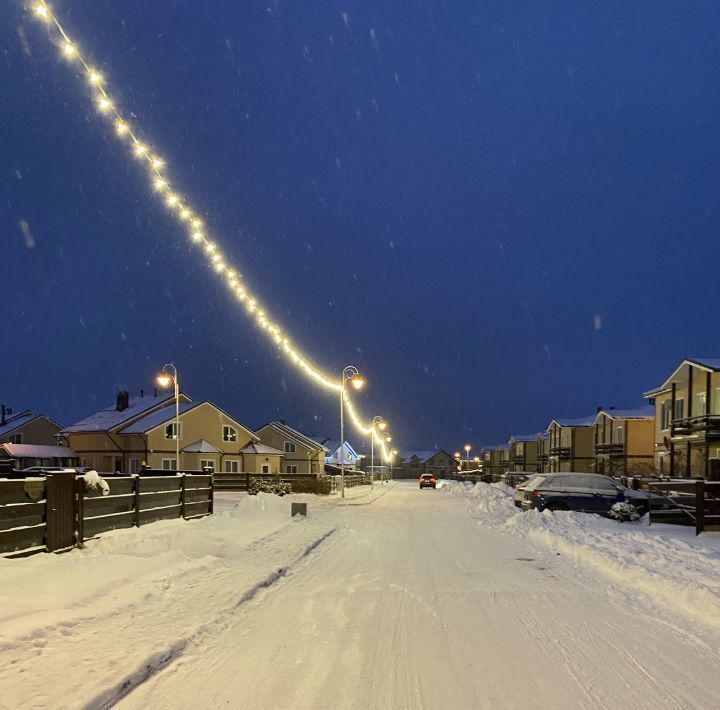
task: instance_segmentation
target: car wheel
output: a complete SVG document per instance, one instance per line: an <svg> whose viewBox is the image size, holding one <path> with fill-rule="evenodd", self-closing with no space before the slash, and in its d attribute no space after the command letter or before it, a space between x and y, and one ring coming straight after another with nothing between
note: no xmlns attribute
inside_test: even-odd
<svg viewBox="0 0 720 710"><path fill-rule="evenodd" d="M558 502L552 502L544 508L553 512L558 511L565 511L570 510L566 504Z"/></svg>

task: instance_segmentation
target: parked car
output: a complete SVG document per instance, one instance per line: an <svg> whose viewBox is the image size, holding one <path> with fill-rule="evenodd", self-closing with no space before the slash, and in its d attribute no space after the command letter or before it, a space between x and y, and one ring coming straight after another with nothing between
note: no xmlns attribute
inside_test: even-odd
<svg viewBox="0 0 720 710"><path fill-rule="evenodd" d="M524 491L526 486L540 474L534 473L527 479L519 484L515 485L515 490L514 503L516 507L522 507L522 501L524 498Z"/></svg>
<svg viewBox="0 0 720 710"><path fill-rule="evenodd" d="M501 481L509 486L514 487L534 476L537 472L521 471L507 471L501 475Z"/></svg>
<svg viewBox="0 0 720 710"><path fill-rule="evenodd" d="M421 474L419 478L419 488L422 489L426 487L436 488L436 484L437 480L433 474Z"/></svg>
<svg viewBox="0 0 720 710"><path fill-rule="evenodd" d="M612 478L599 474L575 472L539 474L525 484L519 498L521 507L525 510L535 509L556 511L563 510L608 514L615 503L624 502L632 504L640 515L646 514L652 499L653 509L667 507L667 501L659 496L652 496L648 493L627 488Z"/></svg>

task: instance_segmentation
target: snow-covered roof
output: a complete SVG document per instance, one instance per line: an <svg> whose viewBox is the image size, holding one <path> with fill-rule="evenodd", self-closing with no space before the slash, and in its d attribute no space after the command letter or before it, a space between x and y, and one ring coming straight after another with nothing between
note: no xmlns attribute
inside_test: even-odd
<svg viewBox="0 0 720 710"><path fill-rule="evenodd" d="M167 406L152 412L134 421L130 424L119 431L119 433L124 435L133 434L143 434L161 425L172 422L176 415L175 406ZM181 402L179 406L179 414L181 415L206 402ZM172 404L174 405L174 397Z"/></svg>
<svg viewBox="0 0 720 710"><path fill-rule="evenodd" d="M240 453L245 454L272 455L277 455L284 456L283 452L279 450L261 443L251 443L240 451Z"/></svg>
<svg viewBox="0 0 720 710"><path fill-rule="evenodd" d="M6 416L6 423L0 427L0 437L10 433L19 427L24 425L38 417L39 415L29 409L15 415Z"/></svg>
<svg viewBox="0 0 720 710"><path fill-rule="evenodd" d="M669 389L674 381L679 384L686 384L688 374L682 371L685 366L691 366L709 372L715 372L720 371L720 358L712 357L691 357L683 360L673 371L660 387L654 389L644 393L644 397L649 398L654 396Z"/></svg>
<svg viewBox="0 0 720 710"><path fill-rule="evenodd" d="M591 415L593 416L573 419L553 419L548 427L548 430L553 423L557 423L560 427L588 427L593 425L595 420L595 415Z"/></svg>
<svg viewBox="0 0 720 710"><path fill-rule="evenodd" d="M63 429L63 433L94 432L112 430L152 410L166 406L174 402L174 394L157 397L152 396L140 397L129 397L127 408L121 411L117 410L116 403ZM181 392L180 396L186 401L191 401L187 395Z"/></svg>
<svg viewBox="0 0 720 710"><path fill-rule="evenodd" d="M274 421L266 424L256 430L256 433L267 427L271 428L277 433L300 445L309 450L319 450L330 451L327 447L314 440L310 437L303 434L297 430L280 421Z"/></svg>
<svg viewBox="0 0 720 710"><path fill-rule="evenodd" d="M211 443L204 439L200 439L192 443L182 449L182 453L205 453L222 454L223 451Z"/></svg>
<svg viewBox="0 0 720 710"><path fill-rule="evenodd" d="M612 419L653 419L655 415L655 409L653 405L646 405L635 409L620 410L612 409L604 409L597 413L595 420L597 420L602 414Z"/></svg>
<svg viewBox="0 0 720 710"><path fill-rule="evenodd" d="M10 458L38 458L42 459L63 458L77 458L78 454L73 449L68 447L48 445L22 444L15 444L5 443L0 445Z"/></svg>
<svg viewBox="0 0 720 710"><path fill-rule="evenodd" d="M437 453L437 451L431 450L415 450L411 451L406 451L401 453L402 458L407 461L415 457L421 461L421 462L425 462Z"/></svg>
<svg viewBox="0 0 720 710"><path fill-rule="evenodd" d="M546 440L550 437L549 436L547 432L538 432L536 435L536 437L540 438L542 440Z"/></svg>
<svg viewBox="0 0 720 710"><path fill-rule="evenodd" d="M510 442L531 442L536 440L536 434L528 434L526 435L512 435L509 439Z"/></svg>

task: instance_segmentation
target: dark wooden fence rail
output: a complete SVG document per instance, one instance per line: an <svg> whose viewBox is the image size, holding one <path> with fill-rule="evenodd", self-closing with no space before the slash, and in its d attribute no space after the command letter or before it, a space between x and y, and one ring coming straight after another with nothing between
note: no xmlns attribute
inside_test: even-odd
<svg viewBox="0 0 720 710"><path fill-rule="evenodd" d="M168 476L103 476L111 491L103 496L101 490L87 489L83 478L74 474L62 473L40 478L13 480L0 480L0 553L18 552L23 550L52 551L68 548L96 535L110 530L136 526L163 519L182 518L186 520L212 514L214 499L213 474L196 473Z"/></svg>
<svg viewBox="0 0 720 710"><path fill-rule="evenodd" d="M695 522L696 535L706 531L720 531L720 482L701 479L677 479L669 481L652 481L648 483L648 492L661 495L682 508ZM650 522L653 523L653 512L651 508L650 515Z"/></svg>

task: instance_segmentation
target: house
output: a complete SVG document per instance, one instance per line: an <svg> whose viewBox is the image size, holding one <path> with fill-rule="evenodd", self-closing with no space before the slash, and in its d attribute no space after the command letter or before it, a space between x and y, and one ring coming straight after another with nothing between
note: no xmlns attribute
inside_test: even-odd
<svg viewBox="0 0 720 710"><path fill-rule="evenodd" d="M576 419L554 419L547 428L549 439L548 472L565 472L569 471L584 472L595 472L595 451L594 426L595 416Z"/></svg>
<svg viewBox="0 0 720 710"><path fill-rule="evenodd" d="M282 452L284 459L284 474L307 474L324 475L325 455L330 452L327 447L286 424L285 420L278 420L266 424L254 431L261 443Z"/></svg>
<svg viewBox="0 0 720 710"><path fill-rule="evenodd" d="M259 441L255 434L228 414L208 401L193 402L184 392L179 395L179 412L177 425L174 396L148 396L130 397L126 391L120 391L117 396L116 404L65 428L61 433L62 437L82 457L83 465L91 466L99 471L139 472L144 464L151 469L182 470L208 470L230 472L243 472L251 462L259 467L249 472L261 472L261 465L254 454L245 459L243 451L248 445ZM272 465L274 459L268 454L266 463ZM179 462L176 456L176 448L179 439Z"/></svg>
<svg viewBox="0 0 720 710"><path fill-rule="evenodd" d="M536 433L531 435L514 435L509 438L508 443L510 448L509 453L509 470L514 471L527 471L538 472L538 442Z"/></svg>
<svg viewBox="0 0 720 710"><path fill-rule="evenodd" d="M61 431L62 427L44 414L39 414L31 410L25 410L17 414L14 413L3 404L0 408L0 443L45 445L46 446L57 446L56 435Z"/></svg>
<svg viewBox="0 0 720 710"><path fill-rule="evenodd" d="M642 395L655 407L654 453L657 473L674 477L718 476L720 463L720 358L685 358L672 372L660 386Z"/></svg>
<svg viewBox="0 0 720 710"><path fill-rule="evenodd" d="M503 444L496 446L486 446L481 448L481 458L483 474L487 474L497 478L510 468L510 448L507 444Z"/></svg>
<svg viewBox="0 0 720 710"><path fill-rule="evenodd" d="M14 469L20 469L38 467L74 467L79 465L79 456L71 448L55 445L3 443L0 447L0 459L12 459L14 463Z"/></svg>
<svg viewBox="0 0 720 710"><path fill-rule="evenodd" d="M434 450L417 450L402 452L401 456L402 462L399 467L405 477L412 478L418 478L423 473L429 473L434 475L439 478L445 478L457 473L457 461L446 451L442 449Z"/></svg>
<svg viewBox="0 0 720 710"><path fill-rule="evenodd" d="M346 440L341 448L339 441L326 441L321 442L330 450L325 457L325 463L331 465L340 466L343 461L345 465L354 468L358 467L358 463L361 457L353 446Z"/></svg>
<svg viewBox="0 0 720 710"><path fill-rule="evenodd" d="M623 474L636 475L647 475L654 470L654 454L655 414L653 406L648 405L634 410L599 409L594 421L595 438L596 472L612 476Z"/></svg>
<svg viewBox="0 0 720 710"><path fill-rule="evenodd" d="M549 435L545 432L538 432L535 437L537 446L538 468L538 473L543 473L549 470Z"/></svg>

